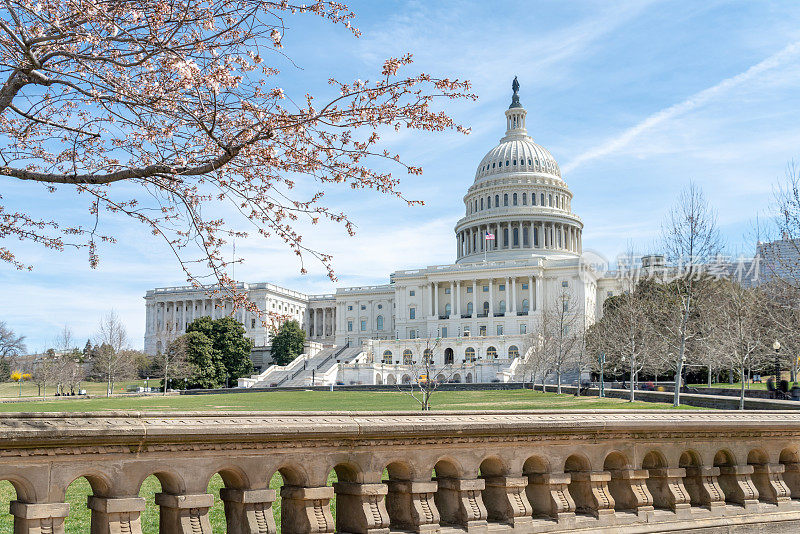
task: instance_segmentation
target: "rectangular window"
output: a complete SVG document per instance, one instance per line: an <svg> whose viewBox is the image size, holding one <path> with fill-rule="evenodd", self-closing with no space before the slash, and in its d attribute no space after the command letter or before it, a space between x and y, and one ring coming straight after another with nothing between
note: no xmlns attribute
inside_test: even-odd
<svg viewBox="0 0 800 534"><path fill-rule="evenodd" d="M409 338L412 339L416 339L416 330L413 329L409 331Z"/></svg>
<svg viewBox="0 0 800 534"><path fill-rule="evenodd" d="M447 333L448 333L447 327L442 327L442 331L441 336L442 338L446 338L448 337Z"/></svg>
<svg viewBox="0 0 800 534"><path fill-rule="evenodd" d="M487 327L485 326L480 326L479 329L479 336L486 336L486 331Z"/></svg>
<svg viewBox="0 0 800 534"><path fill-rule="evenodd" d="M348 331L353 331L353 323L352 321L348 321L347 326Z"/></svg>
<svg viewBox="0 0 800 534"><path fill-rule="evenodd" d="M413 297L414 295L415 297L415 290L410 290L409 295Z"/></svg>
<svg viewBox="0 0 800 534"><path fill-rule="evenodd" d="M607 297L612 297L613 295L613 291L608 291L607 293Z"/></svg>
<svg viewBox="0 0 800 534"><path fill-rule="evenodd" d="M523 283L522 285L522 289L525 290L529 289L528 288L528 283Z"/></svg>
<svg viewBox="0 0 800 534"><path fill-rule="evenodd" d="M451 288L445 288L445 294L451 294Z"/></svg>
<svg viewBox="0 0 800 534"><path fill-rule="evenodd" d="M497 334L498 336L502 336L503 334L503 325L497 325Z"/></svg>
<svg viewBox="0 0 800 534"><path fill-rule="evenodd" d="M256 328L256 319L251 319L251 327L252 329Z"/></svg>
<svg viewBox="0 0 800 534"><path fill-rule="evenodd" d="M567 281L562 281L561 285L565 288L569 286L569 282Z"/></svg>
<svg viewBox="0 0 800 534"><path fill-rule="evenodd" d="M526 334L527 330L527 325L523 323L524 324L520 324L520 329L519 327L520 333L521 334Z"/></svg>
<svg viewBox="0 0 800 534"><path fill-rule="evenodd" d="M366 306L365 305L361 305L361 310L366 310Z"/></svg>
<svg viewBox="0 0 800 534"><path fill-rule="evenodd" d="M489 292L489 287L488 285L484 285L483 288L483 292Z"/></svg>
<svg viewBox="0 0 800 534"><path fill-rule="evenodd" d="M499 291L505 291L505 284L500 284L499 287Z"/></svg>
<svg viewBox="0 0 800 534"><path fill-rule="evenodd" d="M347 311L351 311L353 310L353 306L352 305L348 305L347 309L349 310Z"/></svg>
<svg viewBox="0 0 800 534"><path fill-rule="evenodd" d="M473 289L470 285L469 287L468 285L466 293L467 292L468 293L472 293L473 291Z"/></svg>
<svg viewBox="0 0 800 534"><path fill-rule="evenodd" d="M415 318L415 308L411 307L413 308L409 308L409 318L410 320L414 320Z"/></svg>
<svg viewBox="0 0 800 534"><path fill-rule="evenodd" d="M463 333L464 337L470 337L470 328L469 326L465 326L463 329Z"/></svg>
<svg viewBox="0 0 800 534"><path fill-rule="evenodd" d="M569 310L569 303L566 301L564 301L563 304L563 311L566 312Z"/></svg>
<svg viewBox="0 0 800 534"><path fill-rule="evenodd" d="M361 320L360 327L361 331L366 331L367 320Z"/></svg>

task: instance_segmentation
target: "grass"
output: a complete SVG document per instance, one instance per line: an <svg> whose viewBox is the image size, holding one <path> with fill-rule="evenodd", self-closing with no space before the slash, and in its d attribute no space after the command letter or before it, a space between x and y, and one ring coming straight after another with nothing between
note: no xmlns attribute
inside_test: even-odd
<svg viewBox="0 0 800 534"><path fill-rule="evenodd" d="M280 411L363 410L378 411L419 410L419 404L407 394L401 392L337 391L287 391L171 396L154 395L150 396L118 398L60 398L48 401L35 400L12 403L0 403L0 412L77 412L101 410L163 410L186 411L209 410L216 411L259 410ZM525 390L494 390L490 391L438 391L432 397L432 409L452 410L529 409L601 409L606 408L647 409L672 408L668 404L637 402L631 403L621 399L590 397L578 397Z"/></svg>
<svg viewBox="0 0 800 534"><path fill-rule="evenodd" d="M735 389L739 390L741 387L741 382L728 383L727 381L722 383L712 383L710 387L715 388ZM745 389L758 390L767 390L766 378L761 382L751 382L745 384ZM702 384L688 384L689 387L701 388L708 387L707 382Z"/></svg>
<svg viewBox="0 0 800 534"><path fill-rule="evenodd" d="M41 397L41 393L38 387L33 382L23 382L21 390L18 383L10 382L0 382L0 398L25 397ZM106 390L107 386L106 382L95 382L85 381L80 384L79 389L85 389L89 395L106 395ZM143 380L133 380L131 381L125 381L114 384L114 393L122 393L126 392L126 387L132 385L145 387L147 381ZM55 392L55 385L46 387L46 397L51 397ZM151 387L157 387L161 384L158 379L150 379L147 384Z"/></svg>

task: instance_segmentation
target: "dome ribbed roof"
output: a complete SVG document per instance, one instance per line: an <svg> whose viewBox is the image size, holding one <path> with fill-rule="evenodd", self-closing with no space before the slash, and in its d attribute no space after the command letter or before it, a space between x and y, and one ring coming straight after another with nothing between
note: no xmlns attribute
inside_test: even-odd
<svg viewBox="0 0 800 534"><path fill-rule="evenodd" d="M478 167L475 177L476 181L484 177L508 173L529 172L547 174L561 179L560 169L557 162L548 150L534 142L529 136L522 134L513 134L505 137L501 140L500 144L490 150L484 157Z"/></svg>

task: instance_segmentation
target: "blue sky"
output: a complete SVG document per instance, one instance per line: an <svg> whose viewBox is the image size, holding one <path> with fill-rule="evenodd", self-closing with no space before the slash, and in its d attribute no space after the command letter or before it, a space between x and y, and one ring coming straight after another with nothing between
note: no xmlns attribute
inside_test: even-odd
<svg viewBox="0 0 800 534"><path fill-rule="evenodd" d="M351 214L358 226L356 237L348 237L340 226L327 225L305 232L308 243L333 254L339 283L329 283L321 266L310 262L308 275L300 276L298 262L277 242L237 242L237 254L247 259L235 272L244 281L269 281L311 293L333 291L336 286L384 283L393 270L453 262L455 255L454 224L464 212L462 197L472 182L478 162L503 134L512 77L518 75L530 135L554 154L574 195L573 209L584 220L584 247L612 257L632 246L642 253L653 249L664 214L683 186L693 179L719 212L719 222L732 253L749 252L753 247L753 223L769 211L773 189L789 161L800 158L800 9L798 2L706 1L506 1L372 1L352 2L363 37L355 40L346 30L309 17L291 18L283 46L298 66L283 63L279 84L297 100L307 91L322 99L331 92L326 79L374 79L385 57L414 53L412 71L472 80L479 101L448 103L447 111L472 128L472 135L401 133L384 138L390 148L424 169L423 177L406 177L402 189L411 198L425 200L425 207L414 207L368 192L328 190L328 203ZM4 298L0 302L0 319L28 338L29 350L46 349L64 323L70 326L82 343L96 331L100 315L113 307L126 321L133 346L142 347L144 328L143 294L149 288L183 284L185 280L166 247L123 219L105 218L102 227L119 235L118 245L102 247L100 268L91 271L84 251L55 253L24 243L10 242L23 260L37 266L33 272L20 272L0 264ZM43 197L40 186L8 182L2 197L8 207L46 214L53 211L85 224L85 202L66 193ZM300 183L301 192L316 191L317 183Z"/></svg>

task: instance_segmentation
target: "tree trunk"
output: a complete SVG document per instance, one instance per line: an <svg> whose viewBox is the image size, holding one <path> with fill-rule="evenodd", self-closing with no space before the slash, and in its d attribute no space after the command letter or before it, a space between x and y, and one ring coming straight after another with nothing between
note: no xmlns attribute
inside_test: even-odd
<svg viewBox="0 0 800 534"><path fill-rule="evenodd" d="M634 378L635 372L635 362L633 357L631 355L630 376L630 389L629 402L633 402L635 399L635 376Z"/></svg>
<svg viewBox="0 0 800 534"><path fill-rule="evenodd" d="M745 373L744 365L742 365L741 373L743 378L742 379L740 387L740 403L739 408L740 410L744 410L745 388L744 372Z"/></svg>
<svg viewBox="0 0 800 534"><path fill-rule="evenodd" d="M557 369L557 394L561 394L562 393L561 382L561 370L560 365Z"/></svg>
<svg viewBox="0 0 800 534"><path fill-rule="evenodd" d="M708 387L710 388L712 385L712 369L710 365L708 368Z"/></svg>
<svg viewBox="0 0 800 534"><path fill-rule="evenodd" d="M688 300L684 307L684 312L681 318L680 334L681 334L680 346L676 368L674 395L673 405L676 407L680 405L680 393L682 378L682 370L685 352L686 336L686 327L688 322L690 307Z"/></svg>

